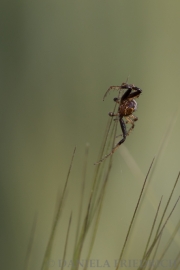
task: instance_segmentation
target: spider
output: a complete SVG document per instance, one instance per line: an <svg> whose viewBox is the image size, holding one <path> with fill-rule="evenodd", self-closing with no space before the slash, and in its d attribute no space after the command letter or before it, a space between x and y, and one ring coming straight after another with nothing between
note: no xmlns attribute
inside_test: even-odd
<svg viewBox="0 0 180 270"><path fill-rule="evenodd" d="M113 99L115 102L119 104L118 111L115 115L113 112L108 113L110 117L112 117L116 116L118 118L114 120L119 120L122 131L122 135L123 137L115 146L110 153L100 160L100 161L94 164L98 164L100 163L109 156L113 154L117 149L126 139L126 138L130 133L134 127L134 122L138 120L138 118L132 114L134 113L132 112L136 111L137 107L137 103L134 98L138 98L142 91L141 89L132 84L122 83L121 86L110 86L108 90L106 92L103 99L103 102L107 94L110 90L117 90L121 91L121 89L125 89L126 90L122 96L121 98L117 97ZM127 132L126 127L127 122L131 124L131 127ZM124 117L126 121L125 123L124 121Z"/></svg>

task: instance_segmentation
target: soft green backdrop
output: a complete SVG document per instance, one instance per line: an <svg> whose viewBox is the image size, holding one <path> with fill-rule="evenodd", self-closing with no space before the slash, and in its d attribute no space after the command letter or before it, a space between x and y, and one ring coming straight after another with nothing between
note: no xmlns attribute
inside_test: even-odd
<svg viewBox="0 0 180 270"><path fill-rule="evenodd" d="M85 143L90 143L90 152L88 170L89 187L99 149L103 136L109 112L114 105L112 101L116 94L114 91L103 103L102 98L109 85L119 85L129 77L129 81L143 89L143 93L139 98L137 115L139 119L133 132L119 151L115 154L111 182L106 195L100 229L92 258L112 261L118 257L124 236L140 190L141 183L153 157L157 152L164 136L173 121L173 126L154 170L149 201L145 210L141 209L142 218L148 222L153 219L154 209L151 205L156 207L161 195L164 194L164 204L180 168L179 142L180 134L180 122L178 108L180 104L180 30L179 1L108 0L10 1L1 1L1 41L0 45L1 63L1 86L0 107L1 129L1 186L0 190L1 228L1 269L23 269L26 250L34 215L37 214L38 218L36 233L31 262L32 269L39 269L41 264L52 222L57 195L62 189L74 147L77 146L77 150L67 198L67 210L63 212L63 218L57 240L54 260L62 259L62 250L57 248L62 245L61 237L65 235L69 214L72 208L75 212L82 174ZM142 242L144 245L146 229L137 227L137 234L127 257L137 258L143 249L138 253L139 235L143 236ZM126 163L125 151L131 155L134 169ZM170 231L180 216L178 207L177 214L173 216ZM126 206L123 216L119 208L124 199ZM172 254L179 249L180 242L178 237ZM175 198L179 195L178 188ZM103 247L104 253L100 252Z"/></svg>

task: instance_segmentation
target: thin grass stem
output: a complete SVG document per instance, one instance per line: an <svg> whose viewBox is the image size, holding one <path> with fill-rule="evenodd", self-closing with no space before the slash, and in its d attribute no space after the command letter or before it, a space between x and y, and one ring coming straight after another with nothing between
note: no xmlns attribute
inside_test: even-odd
<svg viewBox="0 0 180 270"><path fill-rule="evenodd" d="M177 178L175 182L172 190L166 205L161 218L159 225L157 229L156 235L157 235L159 231L164 218L166 212L169 204L170 202L174 191L180 176L180 172L179 171Z"/></svg>
<svg viewBox="0 0 180 270"><path fill-rule="evenodd" d="M75 251L75 247L76 247L79 235L80 226L82 213L83 205L83 199L84 195L85 185L87 170L88 155L89 151L89 144L86 145L86 146L84 162L83 170L82 185L80 200L79 211L78 216L78 220L76 232L75 242L74 253Z"/></svg>
<svg viewBox="0 0 180 270"><path fill-rule="evenodd" d="M147 252L142 263L142 265L139 269L138 267L138 270L145 269L143 268L146 264L146 260L147 261L153 249L162 233L167 223L175 208L180 198L180 196L179 196L172 209L170 213L164 223L158 234L159 235L156 235L154 240Z"/></svg>
<svg viewBox="0 0 180 270"><path fill-rule="evenodd" d="M159 203L156 213L152 226L149 236L149 238L148 238L146 246L144 252L143 257L143 259L146 253L151 239L152 235L155 225L159 211L163 196L162 196Z"/></svg>
<svg viewBox="0 0 180 270"><path fill-rule="evenodd" d="M67 247L69 235L71 223L72 217L72 211L69 219L69 220L67 232L66 237L64 249L63 257L62 261L62 265L61 270L63 270L64 266L65 259L66 257Z"/></svg>
<svg viewBox="0 0 180 270"><path fill-rule="evenodd" d="M135 217L137 213L137 212L141 199L146 183L148 177L152 167L154 161L154 157L153 159L150 166L147 174L144 181L143 186L140 193L137 204L136 203L136 207L131 220L125 240L123 246L122 250L119 257L118 263L116 269L117 270L118 270L123 254L128 240L131 230L132 226L134 222Z"/></svg>
<svg viewBox="0 0 180 270"><path fill-rule="evenodd" d="M48 268L46 262L50 256L51 251L56 229L58 221L60 217L63 203L67 186L71 170L75 154L76 148L77 147L75 147L73 152L69 168L65 183L62 195L60 198L58 205L57 211L55 217L52 227L50 235L46 249L42 264L41 269L42 270L44 270Z"/></svg>

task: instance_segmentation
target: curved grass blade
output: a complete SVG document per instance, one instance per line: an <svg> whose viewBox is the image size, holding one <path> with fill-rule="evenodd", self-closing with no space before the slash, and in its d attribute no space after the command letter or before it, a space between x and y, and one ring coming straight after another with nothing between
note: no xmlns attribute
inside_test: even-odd
<svg viewBox="0 0 180 270"><path fill-rule="evenodd" d="M146 253L151 239L152 235L155 225L159 211L163 196L162 196L159 203L156 213L152 226L149 236L145 249L143 257L143 259Z"/></svg>
<svg viewBox="0 0 180 270"><path fill-rule="evenodd" d="M84 162L83 170L82 185L80 201L78 217L78 221L77 225L75 241L74 251L75 253L75 247L76 247L79 235L80 226L82 213L83 204L83 200L85 187L85 183L87 171L87 165L89 149L89 144L86 145L86 146Z"/></svg>
<svg viewBox="0 0 180 270"><path fill-rule="evenodd" d="M155 260L155 258L160 244L161 238L162 240L162 234L164 233L162 233L159 238L157 242L156 248L155 248L153 256L151 260L153 263ZM152 263L151 266L150 264L148 270L151 270L153 266L153 270L154 268Z"/></svg>
<svg viewBox="0 0 180 270"><path fill-rule="evenodd" d="M76 149L76 147L75 147L73 152L69 168L67 176L64 187L62 195L60 198L58 205L58 206L55 217L52 227L51 232L46 249L42 264L41 270L43 270L47 269L48 266L47 266L46 262L50 256L51 250L52 250L52 246L54 238L55 232L59 218L60 218L62 207L64 200L66 190L70 174L72 166L75 153Z"/></svg>
<svg viewBox="0 0 180 270"><path fill-rule="evenodd" d="M180 176L180 172L179 171L177 178L175 182L172 190L168 200L165 208L162 215L158 228L156 234L157 235L159 231L164 218L166 212L169 204L171 200L173 194L178 181Z"/></svg>
<svg viewBox="0 0 180 270"><path fill-rule="evenodd" d="M137 212L141 199L143 193L147 180L148 177L150 172L155 158L154 157L149 168L148 172L144 181L143 186L140 193L137 204L130 223L127 234L126 235L126 236L123 246L122 250L119 257L118 262L116 269L117 270L118 270L123 254L128 240L131 230L132 226L134 222L135 217L137 213Z"/></svg>
<svg viewBox="0 0 180 270"><path fill-rule="evenodd" d="M164 249L164 250L159 258L159 261L162 261L163 258L166 253L170 247L173 240L180 227L180 222L179 220L178 224L177 224L175 229L168 242L165 248ZM155 266L153 270L155 270L158 268L156 267Z"/></svg>
<svg viewBox="0 0 180 270"><path fill-rule="evenodd" d="M164 229L174 210L180 198L180 196L179 196L174 205L170 213L166 219L162 227L158 233L155 237L155 238L153 242L147 252L145 256L144 255L144 259L141 266L137 269L140 270L144 269L145 266L147 261L148 260L151 253L156 244Z"/></svg>

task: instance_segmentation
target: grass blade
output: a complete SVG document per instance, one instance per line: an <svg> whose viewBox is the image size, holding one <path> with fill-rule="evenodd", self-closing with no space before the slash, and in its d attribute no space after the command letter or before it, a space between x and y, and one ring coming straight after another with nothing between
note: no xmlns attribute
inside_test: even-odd
<svg viewBox="0 0 180 270"><path fill-rule="evenodd" d="M75 245L74 250L77 244L79 233L80 226L81 220L82 211L83 205L83 201L85 186L86 175L87 169L88 154L89 150L89 144L87 144L86 147L85 154L83 172L82 186L80 200L79 210L78 217L77 229L76 230Z"/></svg>
<svg viewBox="0 0 180 270"><path fill-rule="evenodd" d="M162 196L159 203L156 213L152 226L149 236L145 249L143 257L143 259L146 253L151 239L152 235L155 225L159 211L163 196Z"/></svg>
<svg viewBox="0 0 180 270"><path fill-rule="evenodd" d="M158 234L159 235L156 235L154 240L152 244L146 254L143 261L141 266L137 269L140 270L144 269L144 267L146 264L147 260L148 260L151 253L158 240L162 233L167 223L170 218L170 217L172 214L180 198L180 196L179 196L174 205L170 213L164 223L161 229Z"/></svg>
<svg viewBox="0 0 180 270"><path fill-rule="evenodd" d="M162 215L161 220L158 227L156 234L157 235L159 231L164 218L165 212L166 214L167 209L172 197L174 191L180 176L180 171L175 182L172 190L168 200L166 206Z"/></svg>
<svg viewBox="0 0 180 270"><path fill-rule="evenodd" d="M137 212L141 199L146 183L147 179L152 167L154 160L155 159L153 159L149 168L148 172L144 181L143 186L140 193L137 204L136 203L136 207L131 220L128 230L123 246L122 250L119 257L118 262L116 269L117 270L118 270L123 254L128 240L132 226Z"/></svg>
<svg viewBox="0 0 180 270"><path fill-rule="evenodd" d="M62 195L60 198L57 210L54 221L52 227L51 233L49 239L46 249L42 264L41 270L43 270L47 269L47 266L46 261L50 256L51 251L54 238L55 232L59 218L60 218L62 207L64 199L67 186L71 170L75 153L76 149L76 147L75 146L72 156L71 161L68 172L64 187Z"/></svg>
<svg viewBox="0 0 180 270"><path fill-rule="evenodd" d="M69 235L70 228L71 224L72 216L72 211L69 219L69 222L67 231L65 244L64 249L63 257L62 261L62 265L61 270L63 270L64 266L64 264L66 256L67 247Z"/></svg>

